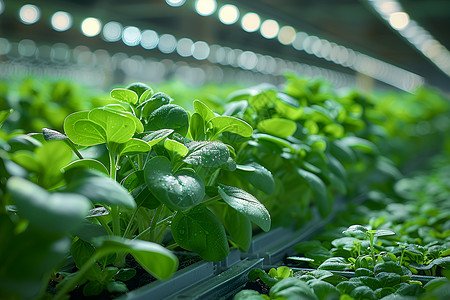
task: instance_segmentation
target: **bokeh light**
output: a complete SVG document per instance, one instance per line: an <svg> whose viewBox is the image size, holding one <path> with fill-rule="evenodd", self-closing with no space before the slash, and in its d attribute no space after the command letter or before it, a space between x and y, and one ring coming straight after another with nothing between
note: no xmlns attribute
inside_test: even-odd
<svg viewBox="0 0 450 300"><path fill-rule="evenodd" d="M404 29L408 24L410 19L408 14L404 12L395 12L390 15L389 20L390 25L395 29L400 30Z"/></svg>
<svg viewBox="0 0 450 300"><path fill-rule="evenodd" d="M171 6L174 7L178 7L184 4L186 0L166 0L166 3Z"/></svg>
<svg viewBox="0 0 450 300"><path fill-rule="evenodd" d="M61 11L57 11L59 12L54 13L51 18L51 24L53 29L57 31L65 31L71 28L72 24L72 17L69 13Z"/></svg>
<svg viewBox="0 0 450 300"><path fill-rule="evenodd" d="M144 30L141 35L141 46L145 49L152 49L156 48L159 42L159 36L155 31L151 30Z"/></svg>
<svg viewBox="0 0 450 300"><path fill-rule="evenodd" d="M141 32L139 28L132 26L128 26L124 28L122 35L122 40L126 45L131 46L135 46L139 44L141 40Z"/></svg>
<svg viewBox="0 0 450 300"><path fill-rule="evenodd" d="M91 17L89 17L84 20L81 25L81 29L83 34L88 37L93 37L99 34L101 30L101 23L98 19Z"/></svg>
<svg viewBox="0 0 450 300"><path fill-rule="evenodd" d="M279 26L277 22L275 20L269 19L263 22L261 26L260 31L263 37L270 39L275 38L278 34L279 30Z"/></svg>
<svg viewBox="0 0 450 300"><path fill-rule="evenodd" d="M216 11L217 5L216 1L214 0L197 0L195 4L195 8L198 14L202 15L203 16L208 16L212 14Z"/></svg>
<svg viewBox="0 0 450 300"><path fill-rule="evenodd" d="M104 39L109 42L115 42L120 40L122 36L122 30L123 28L121 24L117 22L111 21L104 25L102 34Z"/></svg>
<svg viewBox="0 0 450 300"><path fill-rule="evenodd" d="M233 5L229 4L222 6L219 11L219 20L224 24L229 25L235 23L239 18L239 11L237 7Z"/></svg>
<svg viewBox="0 0 450 300"><path fill-rule="evenodd" d="M29 4L25 4L27 5L22 6L19 12L19 15L21 22L28 25L36 23L40 18L41 13L38 7L34 5Z"/></svg>
<svg viewBox="0 0 450 300"><path fill-rule="evenodd" d="M294 28L290 26L283 26L280 30L278 34L278 38L279 42L285 45L289 45L290 44L295 40L296 36L296 32Z"/></svg>
<svg viewBox="0 0 450 300"><path fill-rule="evenodd" d="M261 23L261 20L258 14L250 12L244 15L241 21L241 25L243 29L244 30L248 32L253 32L257 31L260 27Z"/></svg>

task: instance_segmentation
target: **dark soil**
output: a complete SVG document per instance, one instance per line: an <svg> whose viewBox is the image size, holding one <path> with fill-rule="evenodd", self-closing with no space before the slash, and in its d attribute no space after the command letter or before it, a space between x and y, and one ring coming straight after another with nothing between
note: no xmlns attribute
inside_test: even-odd
<svg viewBox="0 0 450 300"><path fill-rule="evenodd" d="M263 281L258 278L259 279L248 281L246 284L243 288L243 289L254 290L260 293L260 294L264 294L269 295L270 287L266 285Z"/></svg>

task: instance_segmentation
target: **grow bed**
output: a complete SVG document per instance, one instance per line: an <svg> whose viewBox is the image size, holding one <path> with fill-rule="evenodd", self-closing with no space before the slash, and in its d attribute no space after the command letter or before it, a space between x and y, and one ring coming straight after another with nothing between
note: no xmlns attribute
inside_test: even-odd
<svg viewBox="0 0 450 300"><path fill-rule="evenodd" d="M363 205L343 216L326 231L310 241L302 242L294 246L298 256L288 257L274 265L264 265L264 269L254 269L249 273L249 282L243 287L254 291L241 291L234 299L263 299L260 294L264 294L271 298L283 295L294 297L302 295L308 299L342 299L344 294L349 299L404 299L447 299L450 285L450 248L448 199L450 190L446 178L449 173L448 158L444 155L433 160L431 169L411 177L400 180L395 186L396 195L390 195L395 201L380 193L371 193L371 197ZM345 229L342 225L355 220L365 222L378 229L373 229L360 225L353 225ZM374 203L378 206L378 210L373 208ZM398 231L397 237L392 230ZM369 212L367 207L373 207ZM398 215L392 215L396 210ZM421 224L415 227L411 224ZM342 230L348 236L343 236Z"/></svg>

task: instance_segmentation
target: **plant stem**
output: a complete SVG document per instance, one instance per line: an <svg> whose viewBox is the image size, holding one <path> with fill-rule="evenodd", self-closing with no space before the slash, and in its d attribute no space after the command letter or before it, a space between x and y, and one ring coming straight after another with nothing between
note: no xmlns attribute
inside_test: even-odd
<svg viewBox="0 0 450 300"><path fill-rule="evenodd" d="M68 146L69 144L69 146L73 151L79 159L83 159L83 157L80 152L76 149L75 145L69 140L66 139L65 141Z"/></svg>
<svg viewBox="0 0 450 300"><path fill-rule="evenodd" d="M153 241L157 243L159 243L161 238L163 235L168 224L166 223L168 222L166 222L161 225L162 227L159 231L157 235L156 236Z"/></svg>
<svg viewBox="0 0 450 300"><path fill-rule="evenodd" d="M76 284L83 276L96 262L96 261L102 257L102 253L101 252L97 252L89 258L83 265L77 273L67 281L57 293L54 298L54 300L60 300L65 299L67 294L71 291L72 291Z"/></svg>
<svg viewBox="0 0 450 300"><path fill-rule="evenodd" d="M208 181L207 186L211 186L214 185L215 182L220 172L220 169L216 169L218 170L215 170L213 174L210 176Z"/></svg>
<svg viewBox="0 0 450 300"><path fill-rule="evenodd" d="M374 235L373 233L369 233L370 242L371 254L373 261L374 266L376 262L375 261L374 244Z"/></svg>
<svg viewBox="0 0 450 300"><path fill-rule="evenodd" d="M201 202L200 204L206 205L214 202L221 199L221 196L219 195L217 195L213 197L208 199Z"/></svg>
<svg viewBox="0 0 450 300"><path fill-rule="evenodd" d="M113 234L116 236L120 236L120 218L119 207L118 205L115 205L111 206L111 213L113 230ZM118 159L116 159L116 156L114 152L111 148L111 145L108 145L109 154L110 166L110 178L115 181L116 181L117 171L117 165Z"/></svg>
<svg viewBox="0 0 450 300"><path fill-rule="evenodd" d="M113 235L113 232L112 231L102 216L100 216L96 218L99 222L105 229L108 233L108 235Z"/></svg>
<svg viewBox="0 0 450 300"><path fill-rule="evenodd" d="M135 164L133 160L128 156L126 156L128 159L130 164L134 171L138 171L138 169L137 169Z"/></svg>
<svg viewBox="0 0 450 300"><path fill-rule="evenodd" d="M141 206L137 207L135 211L133 213L130 219L123 235L124 238L127 238L127 236L129 233L132 226L132 224L137 213L140 207Z"/></svg>
<svg viewBox="0 0 450 300"><path fill-rule="evenodd" d="M403 259L406 248L407 247L402 247L402 251L400 259L400 261L399 265L402 266Z"/></svg>
<svg viewBox="0 0 450 300"><path fill-rule="evenodd" d="M154 210L154 212L150 225L146 229L141 232L135 237L132 239L139 239L150 231L153 231L155 226L156 227L161 223L169 219L171 216L159 222L158 221L154 227L155 219L158 218L159 218L159 216L157 217L156 218L157 214L160 214L160 210L163 205L161 205ZM152 233L149 240L152 241L152 239L151 239L153 234Z"/></svg>
<svg viewBox="0 0 450 300"><path fill-rule="evenodd" d="M166 249L171 250L172 250L179 246L176 242L174 243L167 246L166 245Z"/></svg>
<svg viewBox="0 0 450 300"><path fill-rule="evenodd" d="M150 227L150 236L149 240L154 242L155 228L154 224L157 223L164 208L164 203L156 208L155 213L152 219Z"/></svg>

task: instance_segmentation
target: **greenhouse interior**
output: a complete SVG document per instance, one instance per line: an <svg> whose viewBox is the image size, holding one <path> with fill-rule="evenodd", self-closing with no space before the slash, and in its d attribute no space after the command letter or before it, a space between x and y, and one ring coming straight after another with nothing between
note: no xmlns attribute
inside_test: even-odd
<svg viewBox="0 0 450 300"><path fill-rule="evenodd" d="M450 0L129 0L0 0L0 300L30 299L211 299L234 300L301 299L310 300L411 299L450 300Z"/></svg>

